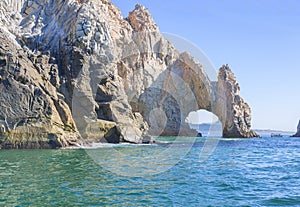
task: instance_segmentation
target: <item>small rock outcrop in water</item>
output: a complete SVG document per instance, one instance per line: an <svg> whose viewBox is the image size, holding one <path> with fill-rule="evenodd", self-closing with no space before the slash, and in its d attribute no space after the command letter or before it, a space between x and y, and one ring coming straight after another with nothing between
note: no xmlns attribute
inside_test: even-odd
<svg viewBox="0 0 300 207"><path fill-rule="evenodd" d="M300 120L297 127L297 132L294 136L293 134L293 137L300 137Z"/></svg>
<svg viewBox="0 0 300 207"><path fill-rule="evenodd" d="M63 147L91 142L113 142L147 143L153 141L149 135L167 135L196 136L198 133L190 129L184 120L192 110L205 109L216 114L223 123L224 137L254 137L258 136L251 129L251 112L249 107L240 96L238 83L228 66L223 66L220 70L217 83L210 81L203 66L195 61L188 53L179 53L170 42L163 37L148 10L144 7L138 4L125 20L118 9L107 0L98 1L88 0L58 0L54 1L40 0L21 1L17 0L5 0L0 2L0 90L0 148L44 148Z"/></svg>

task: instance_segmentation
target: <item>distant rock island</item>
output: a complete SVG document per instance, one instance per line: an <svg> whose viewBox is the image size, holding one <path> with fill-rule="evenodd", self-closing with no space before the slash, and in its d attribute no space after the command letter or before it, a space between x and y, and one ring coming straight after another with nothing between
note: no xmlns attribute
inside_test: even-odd
<svg viewBox="0 0 300 207"><path fill-rule="evenodd" d="M300 119L297 127L297 131L295 135L292 136L295 137L300 137Z"/></svg>
<svg viewBox="0 0 300 207"><path fill-rule="evenodd" d="M184 120L190 112L205 109L217 115L223 124L223 137L255 137L259 136L251 129L251 109L239 94L240 88L235 76L227 65L223 65L219 70L217 83L210 80L203 66L187 53L180 53L168 40L163 37L148 10L141 5L137 5L127 18L123 18L119 9L107 0L5 0L1 0L0 6L0 147L12 149L25 148L54 148L80 145L95 142L112 142L148 143L152 141L151 135L193 136L198 133L190 128Z"/></svg>
<svg viewBox="0 0 300 207"><path fill-rule="evenodd" d="M280 136L285 137L290 137L293 133L294 132L288 131L278 130L272 129L274 130L270 129L254 129L254 131L260 135L262 137L282 137Z"/></svg>

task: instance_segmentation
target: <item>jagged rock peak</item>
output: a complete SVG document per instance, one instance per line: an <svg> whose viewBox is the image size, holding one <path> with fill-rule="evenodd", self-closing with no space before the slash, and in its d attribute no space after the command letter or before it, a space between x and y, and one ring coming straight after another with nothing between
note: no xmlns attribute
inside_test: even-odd
<svg viewBox="0 0 300 207"><path fill-rule="evenodd" d="M143 31L152 32L158 32L159 30L158 26L157 25L154 21L153 18L148 9L143 6L139 4L137 4L132 12L130 12L128 17L126 19L130 24L134 30L134 31L139 32L145 32Z"/></svg>
<svg viewBox="0 0 300 207"><path fill-rule="evenodd" d="M219 76L223 77L224 79L228 79L233 81L236 82L236 78L229 66L228 64L224 64L226 65L222 65L222 66L219 70Z"/></svg>

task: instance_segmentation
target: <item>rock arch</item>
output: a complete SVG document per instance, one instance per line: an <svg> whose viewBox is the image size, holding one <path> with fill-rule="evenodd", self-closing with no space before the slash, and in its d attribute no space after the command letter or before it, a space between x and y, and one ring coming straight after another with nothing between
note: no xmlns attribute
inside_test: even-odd
<svg viewBox="0 0 300 207"><path fill-rule="evenodd" d="M203 137L208 137L219 138L223 136L223 127L221 122L219 118L214 114L206 110L202 109L201 109L197 111L190 112L189 116L186 118L186 122L189 124L190 128L197 130L201 135Z"/></svg>
<svg viewBox="0 0 300 207"><path fill-rule="evenodd" d="M172 136L176 135L183 136L192 136L198 134L189 128L185 120L189 113L200 109L204 109L218 116L223 126L223 137L242 138L259 136L255 132L251 130L251 111L249 106L241 97L239 93L240 89L235 77L229 67L225 65L220 68L217 82L211 82L208 77L202 65L195 62L193 58L187 53L182 53L174 63L168 66L168 68L159 74L152 84L139 95L139 99L130 100L132 107L136 112L141 113L145 120L150 125L150 133L155 135ZM167 119L166 124L164 129L156 129L157 126L152 126L149 120L152 110L160 109L165 115ZM156 119L160 119L159 115Z"/></svg>

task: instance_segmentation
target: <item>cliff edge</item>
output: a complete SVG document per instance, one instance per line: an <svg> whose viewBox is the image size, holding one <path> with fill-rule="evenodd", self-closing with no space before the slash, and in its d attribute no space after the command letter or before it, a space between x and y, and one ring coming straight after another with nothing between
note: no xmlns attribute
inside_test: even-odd
<svg viewBox="0 0 300 207"><path fill-rule="evenodd" d="M91 0L33 0L28 1L6 0L0 2L0 84L0 148L53 148L95 142L112 142L148 143L152 141L151 135L194 136L198 133L190 129L185 119L191 111L205 109L217 115L223 124L223 137L258 137L251 129L251 109L238 93L240 89L235 77L227 65L220 69L217 82L210 81L203 65L194 60L188 53L181 53L166 39L162 35L148 10L141 5L137 5L127 18L123 18L120 11L108 0L95 1Z"/></svg>

